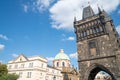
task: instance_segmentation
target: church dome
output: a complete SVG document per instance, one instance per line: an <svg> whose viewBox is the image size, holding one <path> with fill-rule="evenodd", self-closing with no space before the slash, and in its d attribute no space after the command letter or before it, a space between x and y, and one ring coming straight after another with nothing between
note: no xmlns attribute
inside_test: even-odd
<svg viewBox="0 0 120 80"><path fill-rule="evenodd" d="M63 49L61 49L59 53L56 55L54 60L70 60L68 56L65 54Z"/></svg>

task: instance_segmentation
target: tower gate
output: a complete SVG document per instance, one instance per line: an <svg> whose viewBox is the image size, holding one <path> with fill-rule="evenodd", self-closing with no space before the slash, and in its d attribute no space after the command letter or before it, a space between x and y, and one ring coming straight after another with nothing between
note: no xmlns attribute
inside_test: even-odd
<svg viewBox="0 0 120 80"><path fill-rule="evenodd" d="M92 6L88 6L83 9L83 13L82 20L78 20L78 22L75 17L74 22L74 26L75 32L77 39L77 45L78 59L78 63L80 75L80 80L94 80L98 72L103 71L107 73L111 76L112 80L120 80L119 78L120 68L120 43L119 36L115 28L113 21L110 16L105 12L107 11L101 10L98 6L98 14L95 14L91 7Z"/></svg>

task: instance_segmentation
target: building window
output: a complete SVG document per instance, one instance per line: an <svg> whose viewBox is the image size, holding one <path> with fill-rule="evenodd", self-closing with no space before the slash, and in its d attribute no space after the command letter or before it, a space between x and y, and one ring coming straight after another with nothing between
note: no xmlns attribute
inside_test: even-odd
<svg viewBox="0 0 120 80"><path fill-rule="evenodd" d="M52 73L54 73L54 70L52 70Z"/></svg>
<svg viewBox="0 0 120 80"><path fill-rule="evenodd" d="M56 80L56 76L55 77L54 75L53 80Z"/></svg>
<svg viewBox="0 0 120 80"><path fill-rule="evenodd" d="M21 64L21 68L24 68L24 64Z"/></svg>
<svg viewBox="0 0 120 80"><path fill-rule="evenodd" d="M8 65L10 66L7 68L11 69L12 67L12 65Z"/></svg>
<svg viewBox="0 0 120 80"><path fill-rule="evenodd" d="M31 78L32 72L28 72L27 74L27 78Z"/></svg>
<svg viewBox="0 0 120 80"><path fill-rule="evenodd" d="M96 28L93 28L93 33L97 33L97 32Z"/></svg>
<svg viewBox="0 0 120 80"><path fill-rule="evenodd" d="M33 67L33 63L29 63L29 67L32 68Z"/></svg>
<svg viewBox="0 0 120 80"><path fill-rule="evenodd" d="M57 67L59 67L59 62L57 62Z"/></svg>
<svg viewBox="0 0 120 80"><path fill-rule="evenodd" d="M42 76L42 73L40 73L40 76Z"/></svg>
<svg viewBox="0 0 120 80"><path fill-rule="evenodd" d="M49 72L49 69L46 70Z"/></svg>
<svg viewBox="0 0 120 80"><path fill-rule="evenodd" d="M47 76L46 75L45 80L49 80L49 76Z"/></svg>
<svg viewBox="0 0 120 80"><path fill-rule="evenodd" d="M16 66L13 68L17 69L18 67L18 65L14 65Z"/></svg>
<svg viewBox="0 0 120 80"><path fill-rule="evenodd" d="M21 78L23 73L21 72L19 72L19 77Z"/></svg>
<svg viewBox="0 0 120 80"><path fill-rule="evenodd" d="M90 56L95 56L97 53L96 46L96 42L95 41L91 41L90 40L89 45Z"/></svg>
<svg viewBox="0 0 120 80"><path fill-rule="evenodd" d="M62 66L64 67L65 66L65 62L62 62Z"/></svg>
<svg viewBox="0 0 120 80"><path fill-rule="evenodd" d="M99 33L100 32L100 28L98 27L97 26L96 31Z"/></svg>
<svg viewBox="0 0 120 80"><path fill-rule="evenodd" d="M42 62L41 67L42 69L44 65L44 64Z"/></svg>

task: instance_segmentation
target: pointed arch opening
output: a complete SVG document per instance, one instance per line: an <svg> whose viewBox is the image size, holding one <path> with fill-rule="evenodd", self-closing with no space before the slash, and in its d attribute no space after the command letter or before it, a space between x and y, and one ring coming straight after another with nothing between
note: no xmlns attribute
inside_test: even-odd
<svg viewBox="0 0 120 80"><path fill-rule="evenodd" d="M101 65L95 64L92 66L90 66L89 70L85 73L88 75L87 79L84 80L116 80L114 76L110 71L108 71L110 70L105 67Z"/></svg>

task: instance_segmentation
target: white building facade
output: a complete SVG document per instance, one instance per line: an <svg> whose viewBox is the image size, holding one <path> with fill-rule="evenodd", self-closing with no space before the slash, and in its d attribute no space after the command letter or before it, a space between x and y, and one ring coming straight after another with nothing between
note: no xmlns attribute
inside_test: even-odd
<svg viewBox="0 0 120 80"><path fill-rule="evenodd" d="M40 56L36 56L30 57L28 58L23 55L20 55L17 59L10 61L9 60L7 67L8 65L8 72L10 73L14 73L19 75L19 79L17 80L63 80L62 73L61 75L61 70L55 68L50 66L48 66L47 61L47 59Z"/></svg>

